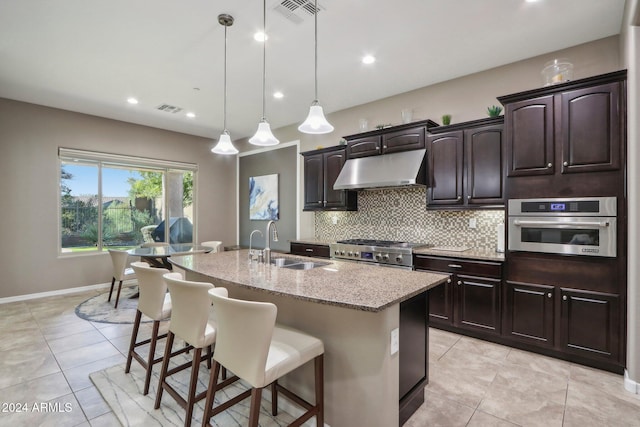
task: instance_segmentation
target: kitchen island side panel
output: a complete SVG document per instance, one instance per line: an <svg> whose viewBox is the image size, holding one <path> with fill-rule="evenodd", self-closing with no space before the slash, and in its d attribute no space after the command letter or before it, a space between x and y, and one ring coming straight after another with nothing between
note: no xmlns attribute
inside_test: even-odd
<svg viewBox="0 0 640 427"><path fill-rule="evenodd" d="M370 426L390 427L399 425L399 354L390 355L390 335L392 330L399 327L399 305L396 304L377 312L364 311L300 300L253 290L226 282L217 282L215 278L188 270L185 277L189 280L205 281L228 288L230 298L273 302L278 308L277 323L297 328L323 340L325 348L325 422L332 427ZM279 381L309 401L314 402L313 364L309 364L283 378ZM282 407L289 412L294 407ZM287 400L281 398L281 405Z"/></svg>

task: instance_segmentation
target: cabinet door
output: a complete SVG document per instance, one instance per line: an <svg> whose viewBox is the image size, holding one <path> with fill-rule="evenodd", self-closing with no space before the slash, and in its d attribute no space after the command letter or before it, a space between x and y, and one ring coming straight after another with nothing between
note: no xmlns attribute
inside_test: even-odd
<svg viewBox="0 0 640 427"><path fill-rule="evenodd" d="M359 138L348 141L346 150L347 158L355 158L364 157L381 154L381 135L377 135L373 136Z"/></svg>
<svg viewBox="0 0 640 427"><path fill-rule="evenodd" d="M429 290L429 322L435 324L447 324L451 325L453 321L452 310L453 310L452 291L452 281L453 277L451 274L447 281Z"/></svg>
<svg viewBox="0 0 640 427"><path fill-rule="evenodd" d="M504 335L519 341L546 347L554 347L554 287L552 286L506 281L506 298L504 328Z"/></svg>
<svg viewBox="0 0 640 427"><path fill-rule="evenodd" d="M382 153L391 153L411 150L425 148L425 126L406 129L400 131L387 133L382 136Z"/></svg>
<svg viewBox="0 0 640 427"><path fill-rule="evenodd" d="M304 184L305 188L304 195L304 210L313 210L322 209L324 205L324 198L323 156L322 153L311 155L304 157Z"/></svg>
<svg viewBox="0 0 640 427"><path fill-rule="evenodd" d="M484 332L500 334L500 279L496 279L482 278L473 276L457 275L454 279L454 286L456 295L456 299L454 313L454 325L465 329L480 330Z"/></svg>
<svg viewBox="0 0 640 427"><path fill-rule="evenodd" d="M562 173L601 171L620 169L622 123L621 118L622 105L621 107L620 83L616 82L588 88L565 92L561 94L561 119Z"/></svg>
<svg viewBox="0 0 640 427"><path fill-rule="evenodd" d="M554 173L554 108L553 95L507 104L505 110L505 133L508 176L542 175Z"/></svg>
<svg viewBox="0 0 640 427"><path fill-rule="evenodd" d="M503 125L495 125L466 130L464 136L465 152L464 157L466 162L465 169L465 180L467 205L490 204L504 204L503 183L503 160L502 139Z"/></svg>
<svg viewBox="0 0 640 427"><path fill-rule="evenodd" d="M427 196L427 205L462 205L464 202L462 197L463 189L463 131L454 131L454 132L432 135L428 137L429 178Z"/></svg>
<svg viewBox="0 0 640 427"><path fill-rule="evenodd" d="M561 340L562 350L594 359L604 359L610 361L618 361L620 357L620 314L619 295L562 288L561 293L562 297L561 308Z"/></svg>
<svg viewBox="0 0 640 427"><path fill-rule="evenodd" d="M324 153L324 202L325 208L338 208L346 206L346 190L334 190L333 186L346 160L346 155L344 150L339 151Z"/></svg>

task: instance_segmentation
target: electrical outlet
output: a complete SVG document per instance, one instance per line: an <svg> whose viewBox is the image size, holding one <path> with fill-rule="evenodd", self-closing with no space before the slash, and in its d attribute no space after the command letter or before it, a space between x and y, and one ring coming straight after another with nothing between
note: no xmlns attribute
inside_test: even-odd
<svg viewBox="0 0 640 427"><path fill-rule="evenodd" d="M470 218L469 221L469 228L474 229L477 227L477 222L476 218Z"/></svg>
<svg viewBox="0 0 640 427"><path fill-rule="evenodd" d="M399 330L400 329L396 328L391 331L390 353L392 355L396 354L399 350Z"/></svg>
<svg viewBox="0 0 640 427"><path fill-rule="evenodd" d="M333 216L332 218L332 222L335 226L337 224L338 220L337 216Z"/></svg>

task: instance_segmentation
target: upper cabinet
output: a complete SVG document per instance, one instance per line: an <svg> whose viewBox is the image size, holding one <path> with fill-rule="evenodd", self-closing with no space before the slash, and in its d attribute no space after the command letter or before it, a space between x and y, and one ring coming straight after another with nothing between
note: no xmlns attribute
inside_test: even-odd
<svg viewBox="0 0 640 427"><path fill-rule="evenodd" d="M431 129L427 137L428 173L427 206L431 208L470 208L499 207L504 205L503 152L502 144L503 118L497 117Z"/></svg>
<svg viewBox="0 0 640 427"><path fill-rule="evenodd" d="M345 147L341 146L337 146L318 150L310 151L301 153L304 157L304 210L357 210L357 192L344 190L334 190L333 186L346 160Z"/></svg>
<svg viewBox="0 0 640 427"><path fill-rule="evenodd" d="M626 81L626 70L607 74L497 98L505 105L505 139L507 154L507 173L508 177L563 174L604 171L616 171L621 169L623 152L626 110L625 103Z"/></svg>
<svg viewBox="0 0 640 427"><path fill-rule="evenodd" d="M423 121L411 123L343 137L347 140L347 146L346 151L348 159L378 155L425 148L425 138L427 130L438 125L430 120Z"/></svg>

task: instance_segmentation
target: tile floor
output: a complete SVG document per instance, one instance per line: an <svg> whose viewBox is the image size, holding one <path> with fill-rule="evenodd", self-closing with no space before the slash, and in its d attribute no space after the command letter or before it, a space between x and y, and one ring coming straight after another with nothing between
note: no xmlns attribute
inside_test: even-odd
<svg viewBox="0 0 640 427"><path fill-rule="evenodd" d="M442 331L432 328L430 338L430 383L426 390L426 402L404 426L410 427L443 426L640 426L640 396L625 392L621 376L542 356ZM79 303L105 290L31 300L0 305L0 327L2 338L0 345L0 425L23 426L115 426L118 421L89 379L89 373L124 362L132 326L94 323L79 319L73 311ZM148 324L141 329L148 334L151 329Z"/></svg>

